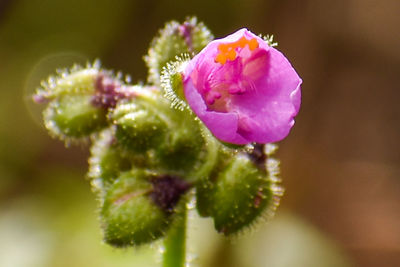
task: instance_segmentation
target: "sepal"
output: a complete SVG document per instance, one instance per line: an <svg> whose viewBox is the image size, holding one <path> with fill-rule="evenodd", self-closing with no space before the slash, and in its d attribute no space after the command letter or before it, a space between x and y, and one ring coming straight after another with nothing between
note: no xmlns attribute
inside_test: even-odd
<svg viewBox="0 0 400 267"><path fill-rule="evenodd" d="M187 54L183 54L176 57L174 61L168 62L164 69L162 70L161 81L161 88L163 89L163 93L166 98L170 100L172 107L176 108L183 111L186 107L189 110L184 94L183 87L183 78L182 74L185 68L190 60L190 58Z"/></svg>

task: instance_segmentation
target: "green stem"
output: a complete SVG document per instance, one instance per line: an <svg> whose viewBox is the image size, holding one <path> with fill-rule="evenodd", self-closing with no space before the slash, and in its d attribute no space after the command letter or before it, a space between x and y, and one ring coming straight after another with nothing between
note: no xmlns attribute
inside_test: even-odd
<svg viewBox="0 0 400 267"><path fill-rule="evenodd" d="M166 236L164 240L164 247L165 251L164 251L162 260L163 262L163 267L185 267L186 251L186 232L187 214L187 210L186 205L182 205L182 210L180 210L180 213L171 227Z"/></svg>

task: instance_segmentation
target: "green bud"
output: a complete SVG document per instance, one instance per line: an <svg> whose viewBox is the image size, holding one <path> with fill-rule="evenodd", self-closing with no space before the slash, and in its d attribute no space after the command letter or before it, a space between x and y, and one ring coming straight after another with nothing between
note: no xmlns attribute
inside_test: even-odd
<svg viewBox="0 0 400 267"><path fill-rule="evenodd" d="M215 228L220 232L226 235L234 234L256 222L258 218L262 218L266 216L272 216L278 204L283 191L279 184L280 180L276 177L279 174L278 161L270 157L276 148L274 145L260 145L256 144L253 149L248 149L230 157L227 156L218 162L222 165L216 167L209 179L198 185L196 190L201 190L197 194L197 208L202 216L213 216Z"/></svg>
<svg viewBox="0 0 400 267"><path fill-rule="evenodd" d="M73 66L71 70L59 70L57 76L50 76L47 80L41 83L41 88L39 88L34 96L34 100L37 102L43 102L67 95L89 95L95 93L95 82L96 78L101 72L98 60L92 65L88 64L87 68L83 68L78 65Z"/></svg>
<svg viewBox="0 0 400 267"><path fill-rule="evenodd" d="M207 158L206 143L201 132L199 123L194 119L192 115L186 111L172 110L173 112L171 118L174 123L173 125L165 136L165 140L156 150L156 157L158 161L158 167L162 168L163 170L177 174L185 177L185 179L191 180Z"/></svg>
<svg viewBox="0 0 400 267"><path fill-rule="evenodd" d="M176 131L169 134L166 140L157 150L157 156L159 160L160 167L173 171L174 170L183 174L191 170L198 161L204 145L204 142L200 134L198 134L195 132L189 132L188 129L176 129ZM194 133L196 136L189 135Z"/></svg>
<svg viewBox="0 0 400 267"><path fill-rule="evenodd" d="M208 217L212 215L213 200L215 187L213 182L209 179L207 178L203 178L197 183L196 188L196 207L198 212L200 216L204 217Z"/></svg>
<svg viewBox="0 0 400 267"><path fill-rule="evenodd" d="M165 139L165 135L168 130L169 119L168 114L164 114L162 109L158 109L159 105L163 105L161 97L159 103L147 102L146 99L137 98L117 105L112 114L112 118L116 127L116 136L120 144L126 148L136 153L143 153L150 149L158 147Z"/></svg>
<svg viewBox="0 0 400 267"><path fill-rule="evenodd" d="M114 110L111 115L113 122L116 126L116 137L120 145L133 154L147 156L149 167L156 169L161 172L169 173L183 177L188 181L194 182L199 175L204 175L203 164L207 159L208 155L206 142L199 122L195 119L194 115L186 110L182 110L172 109L169 101L160 95L161 91L149 88L147 89L142 88L142 93L137 90L138 94L133 100L121 102Z"/></svg>
<svg viewBox="0 0 400 267"><path fill-rule="evenodd" d="M138 245L152 241L162 236L170 221L168 215L149 198L149 195L152 191L152 185L145 179L147 175L144 171L139 170L122 174L109 189L105 197L103 206L101 210L102 224L104 232L104 238L107 243L117 247L122 247L132 245Z"/></svg>
<svg viewBox="0 0 400 267"><path fill-rule="evenodd" d="M55 136L61 139L76 138L86 137L92 133L101 129L107 125L106 112L104 109L95 107L92 103L92 96L88 95L66 95L58 97L56 100L51 101L48 106L44 111L44 119L46 128Z"/></svg>
<svg viewBox="0 0 400 267"><path fill-rule="evenodd" d="M216 230L226 235L234 233L246 226L252 223L255 218L260 214L271 199L271 192L268 188L269 184L265 174L255 166L251 160L246 155L240 154L235 157L221 173L217 176L217 180L215 185L213 209L212 215Z"/></svg>
<svg viewBox="0 0 400 267"><path fill-rule="evenodd" d="M133 93L120 81L119 76L115 78L112 72L101 69L98 61L92 65L88 64L86 68L76 65L70 70L59 70L57 76L51 76L46 82L42 82L42 87L38 89L33 98L36 103L49 103L44 112L45 125L52 135L66 141L72 141L79 138L86 137L95 132L100 130L108 124L107 117L108 110L113 108L122 99L131 98Z"/></svg>
<svg viewBox="0 0 400 267"><path fill-rule="evenodd" d="M92 186L95 192L103 192L107 188L119 177L121 173L130 170L132 167L133 160L121 149L116 141L113 128L104 130L91 139L93 143L90 150L89 167L88 177L91 179ZM136 164L139 161L135 161Z"/></svg>
<svg viewBox="0 0 400 267"><path fill-rule="evenodd" d="M200 216L205 217L210 217L213 211L215 189L216 185L215 182L215 178L224 168L229 162L234 154L233 150L229 150L222 147L220 142L218 141L209 133L209 142L208 148L212 148L212 150L209 149L207 166L208 164L208 172L199 179L196 185L196 207L198 212ZM212 140L215 142L210 142Z"/></svg>
<svg viewBox="0 0 400 267"><path fill-rule="evenodd" d="M117 247L122 247L147 243L155 240L163 235L174 218L174 209L180 199L181 195L189 189L191 185L176 177L165 175L157 175L149 171L143 170L134 170L122 174L107 191L101 211L102 224L104 232L104 238L107 243Z"/></svg>
<svg viewBox="0 0 400 267"><path fill-rule="evenodd" d="M160 84L160 74L162 69L166 66L167 62L175 60L175 57L184 53L195 54L205 47L213 38L209 30L205 27L203 23L198 23L196 18L192 18L188 18L184 23L180 24L176 21L172 21L166 24L164 28L160 31L159 36L153 40L147 56L145 56L145 61L149 69L149 73L148 82L155 84Z"/></svg>

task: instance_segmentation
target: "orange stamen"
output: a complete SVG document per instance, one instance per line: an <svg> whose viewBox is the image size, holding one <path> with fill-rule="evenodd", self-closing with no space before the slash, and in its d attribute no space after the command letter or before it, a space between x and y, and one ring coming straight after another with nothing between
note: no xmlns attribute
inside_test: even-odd
<svg viewBox="0 0 400 267"><path fill-rule="evenodd" d="M225 54L220 53L216 56L215 61L223 65L226 63L227 59Z"/></svg>
<svg viewBox="0 0 400 267"><path fill-rule="evenodd" d="M244 48L246 45L248 41L244 36L237 41L237 46L242 47L240 48Z"/></svg>
<svg viewBox="0 0 400 267"><path fill-rule="evenodd" d="M217 62L223 65L225 64L227 60L228 60L232 61L236 59L237 55L236 48L244 48L247 44L251 51L252 51L260 46L256 38L251 38L253 39L248 40L243 36L237 41L232 43L220 44L218 47L219 52L215 58L215 62Z"/></svg>
<svg viewBox="0 0 400 267"><path fill-rule="evenodd" d="M235 50L234 49L230 50L227 54L224 55L231 61L232 61L236 58L237 54Z"/></svg>
<svg viewBox="0 0 400 267"><path fill-rule="evenodd" d="M228 51L230 47L230 44L220 44L218 47L219 51L223 53L229 52Z"/></svg>
<svg viewBox="0 0 400 267"><path fill-rule="evenodd" d="M248 41L249 49L252 51L257 48L259 47L259 45L256 39L254 38Z"/></svg>

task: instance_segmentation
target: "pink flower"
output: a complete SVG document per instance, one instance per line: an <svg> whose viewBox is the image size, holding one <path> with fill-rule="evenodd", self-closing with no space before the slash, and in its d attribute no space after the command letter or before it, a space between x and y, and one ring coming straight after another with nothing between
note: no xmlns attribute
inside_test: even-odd
<svg viewBox="0 0 400 267"><path fill-rule="evenodd" d="M294 123L294 118L299 110L301 98L300 85L302 81L284 55L273 47L268 46L267 42L244 28L224 38L212 41L198 54L189 62L183 73L184 91L185 97L192 110L217 138L224 142L236 144L245 144L253 142L262 143L269 143L279 141L286 137Z"/></svg>

